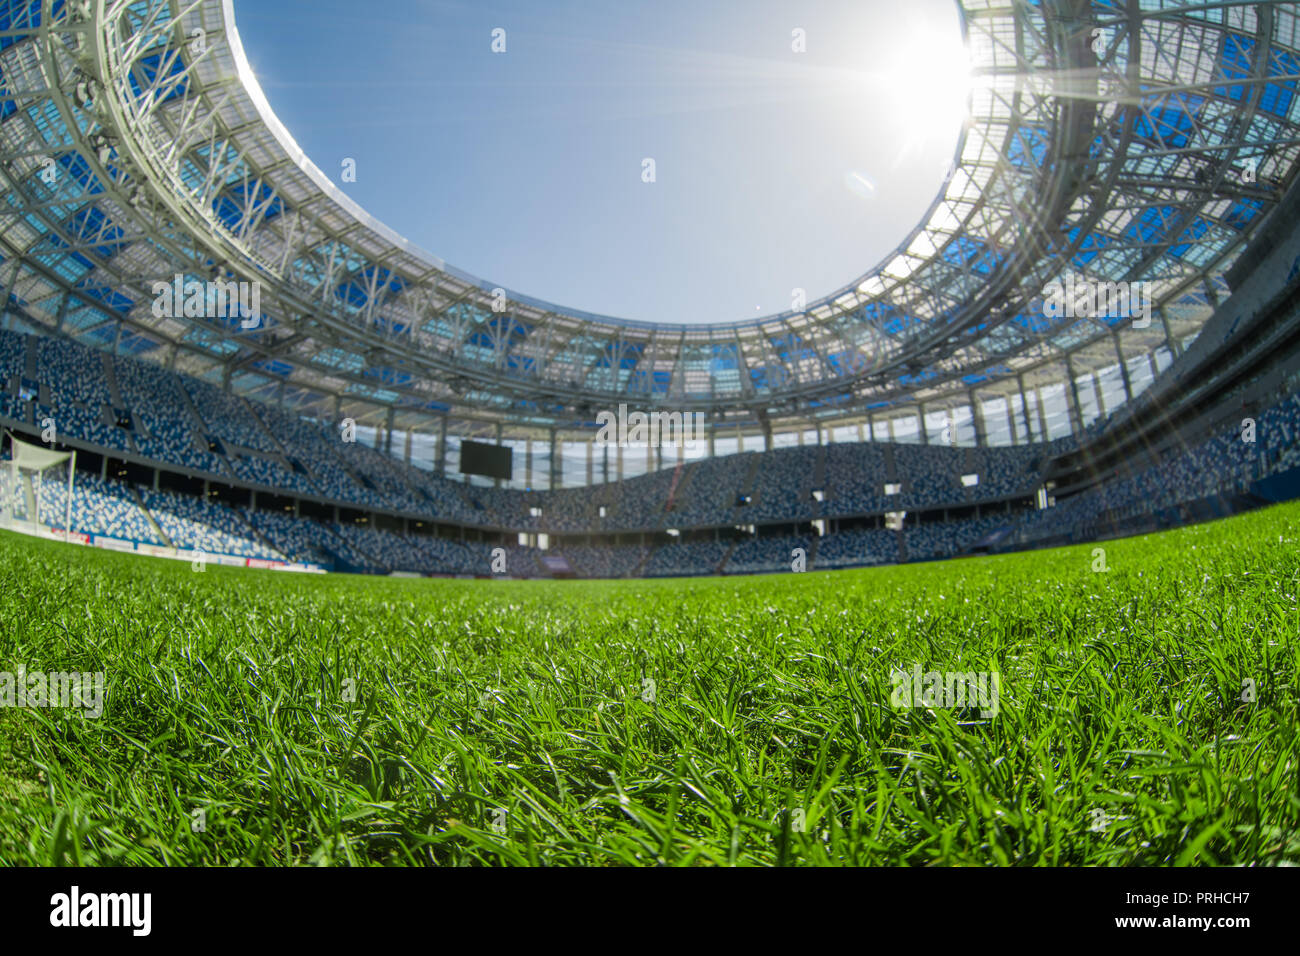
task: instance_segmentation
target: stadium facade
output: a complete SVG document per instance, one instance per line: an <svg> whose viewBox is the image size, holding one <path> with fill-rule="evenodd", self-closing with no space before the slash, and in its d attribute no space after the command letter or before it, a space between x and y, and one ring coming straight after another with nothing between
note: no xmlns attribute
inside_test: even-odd
<svg viewBox="0 0 1300 956"><path fill-rule="evenodd" d="M660 574L779 569L801 550L818 566L890 562L1096 536L1181 521L1289 494L1295 423L1296 163L1300 141L1298 4L1051 1L959 4L975 80L953 167L925 217L884 260L835 293L761 320L693 326L631 322L564 309L462 273L374 220L305 155L273 113L245 58L229 0L0 0L0 290L0 419L13 433L76 449L92 472L78 491L10 482L9 521L38 521L42 494L76 496L73 531L152 548L185 548L362 570L487 574L493 548L509 549L511 573ZM622 406L706 422L697 447L598 442L599 421ZM457 481L460 442L473 439L514 448L514 477L493 487Z"/></svg>

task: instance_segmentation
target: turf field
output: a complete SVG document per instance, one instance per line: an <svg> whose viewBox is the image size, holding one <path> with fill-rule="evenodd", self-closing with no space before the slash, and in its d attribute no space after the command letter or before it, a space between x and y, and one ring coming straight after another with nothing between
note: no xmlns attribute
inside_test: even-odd
<svg viewBox="0 0 1300 956"><path fill-rule="evenodd" d="M448 582L284 575L138 558L0 534L0 670L106 672L106 695L99 719L68 709L0 708L0 860L36 864L805 864L1300 864L1300 610L1300 506L1292 505L1158 536L1106 543L1107 573L1096 573L1093 546L898 568L746 578L645 582ZM997 716L982 718L977 707L894 707L892 672L997 672Z"/></svg>

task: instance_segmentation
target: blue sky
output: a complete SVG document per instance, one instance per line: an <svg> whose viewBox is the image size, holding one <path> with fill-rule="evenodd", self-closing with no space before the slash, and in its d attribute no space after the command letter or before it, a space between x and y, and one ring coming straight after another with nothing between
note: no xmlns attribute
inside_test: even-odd
<svg viewBox="0 0 1300 956"><path fill-rule="evenodd" d="M902 241L932 203L958 139L959 121L952 109L952 85L932 79L933 48L961 36L953 0L591 0L452 2L441 0L234 0L237 22L248 56L272 106L309 156L354 199L398 232L454 266L510 289L576 309L632 319L690 323L749 319L790 309L792 289L805 288L810 301L848 285ZM341 183L341 162L357 159L357 183ZM505 29L506 53L492 53L492 30ZM656 182L641 182L644 158L655 159ZM806 53L792 51L794 29L804 30Z"/></svg>

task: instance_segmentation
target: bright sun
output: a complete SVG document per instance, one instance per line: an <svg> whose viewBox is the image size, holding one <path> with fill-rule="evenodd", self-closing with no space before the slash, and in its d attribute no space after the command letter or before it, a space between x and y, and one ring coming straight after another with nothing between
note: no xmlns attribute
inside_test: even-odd
<svg viewBox="0 0 1300 956"><path fill-rule="evenodd" d="M974 80L969 52L961 36L948 30L939 30L909 23L900 32L896 43L891 44L892 52L868 78L873 94L882 97L901 139L894 164L899 167L924 152L939 146L954 146L969 112Z"/></svg>

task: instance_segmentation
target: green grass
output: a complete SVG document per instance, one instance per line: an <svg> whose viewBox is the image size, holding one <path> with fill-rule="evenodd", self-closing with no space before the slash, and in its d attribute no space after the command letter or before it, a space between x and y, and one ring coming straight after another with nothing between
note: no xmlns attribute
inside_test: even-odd
<svg viewBox="0 0 1300 956"><path fill-rule="evenodd" d="M1277 864L1300 861L1300 719L1297 708L1300 505L1106 546L1109 573L1093 573L1092 547L896 568L747 578L646 582L447 582L283 575L137 558L0 534L0 669L107 671L107 709L97 721L68 710L0 709L0 861L36 864L640 864L1038 864L1061 865ZM999 715L891 707L890 668L1001 673ZM1242 702L1243 680L1255 681L1256 701ZM207 829L193 832L191 813L204 809Z"/></svg>

